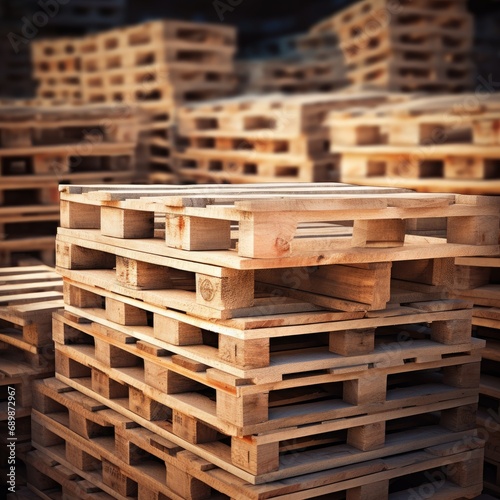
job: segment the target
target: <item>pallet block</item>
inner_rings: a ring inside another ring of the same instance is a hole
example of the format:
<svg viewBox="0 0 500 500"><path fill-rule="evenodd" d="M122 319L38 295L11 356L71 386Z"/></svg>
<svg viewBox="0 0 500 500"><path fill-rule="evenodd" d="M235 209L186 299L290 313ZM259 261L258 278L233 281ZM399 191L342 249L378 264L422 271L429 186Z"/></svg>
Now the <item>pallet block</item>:
<svg viewBox="0 0 500 500"><path fill-rule="evenodd" d="M428 258L471 254L494 255L497 243L498 208L495 198L445 195L429 197L422 193L401 193L388 191L382 198L383 189L370 192L370 188L356 188L346 185L311 184L303 188L292 189L292 195L288 194L289 187L271 189L265 194L260 190L244 189L235 194L234 188L209 186L192 188L171 188L162 193L158 190L137 188L137 192L104 190L82 194L84 188L66 187L61 193L64 209L75 210L82 204L93 205L96 213L101 211L101 204L109 214L108 202L114 198L112 209L117 212L130 210L143 213L144 220L161 207L162 213L167 213L165 230L167 245L172 248L190 251L188 259L199 259L204 250L228 250L227 240L231 235L231 221L238 221L237 246L238 255L256 266L258 262L265 263L267 268L284 266L285 258L293 263L300 259L301 264L309 257L311 265L346 262L373 262L393 260L408 260L421 257L420 248L425 247ZM446 240L408 235L403 219L432 218L449 218ZM215 249L211 231L207 230L207 243L197 235L196 240L184 231L191 221L204 224L207 229L217 227L221 235L221 243ZM307 225L327 221L326 229L319 234L307 232ZM281 188L286 196L276 200L276 195ZM150 223L148 234L154 236L154 226ZM356 199L351 198L354 193L364 195ZM306 237L298 238L303 227ZM225 221L225 229L222 233L221 221ZM226 259L224 266L232 266ZM466 232L466 227L476 229ZM318 189L323 191L319 196Z"/></svg>

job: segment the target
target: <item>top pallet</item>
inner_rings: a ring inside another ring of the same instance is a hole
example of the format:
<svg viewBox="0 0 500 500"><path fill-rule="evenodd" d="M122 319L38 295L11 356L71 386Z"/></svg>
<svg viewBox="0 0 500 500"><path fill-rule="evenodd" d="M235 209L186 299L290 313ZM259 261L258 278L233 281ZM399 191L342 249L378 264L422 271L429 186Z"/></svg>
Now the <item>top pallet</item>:
<svg viewBox="0 0 500 500"><path fill-rule="evenodd" d="M398 189L361 187L344 184L326 184L289 184L222 186L61 186L61 224L64 228L97 230L101 237L111 238L117 246L132 245L144 252L164 254L187 260L213 264L228 268L245 269L274 268L349 263L381 262L461 256L492 255L498 252L499 199L491 197L453 195L430 195ZM437 220L447 218L446 237L429 236L417 230L431 219ZM150 238L165 236L167 245L159 247ZM132 239L145 241L131 243Z"/></svg>

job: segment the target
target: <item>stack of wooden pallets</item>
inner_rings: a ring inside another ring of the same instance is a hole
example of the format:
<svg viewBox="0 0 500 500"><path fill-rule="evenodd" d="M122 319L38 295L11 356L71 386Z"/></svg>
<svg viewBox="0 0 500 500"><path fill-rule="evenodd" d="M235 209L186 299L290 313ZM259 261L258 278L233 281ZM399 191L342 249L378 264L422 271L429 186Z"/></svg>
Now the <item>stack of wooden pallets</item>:
<svg viewBox="0 0 500 500"><path fill-rule="evenodd" d="M488 198L448 195L432 196L394 189L324 184L260 186L180 186L64 187L61 193L61 222L57 242L58 269L64 278L65 311L54 316L53 336L56 346L56 378L37 383L33 420L35 453L27 459L32 465L32 487L39 490L52 479L65 493L79 487L114 497L194 499L211 498L331 498L335 495L364 499L402 498L430 491L444 499L472 498L482 491L482 442L475 437L481 340L471 338L471 308L466 302L449 298L450 272L456 256L494 255L499 248L491 234L498 225L498 203ZM448 232L442 237L428 235L429 227L446 219Z"/></svg>
<svg viewBox="0 0 500 500"><path fill-rule="evenodd" d="M113 103L120 102L140 106L149 116L148 122L143 126L140 141L142 153L139 158L141 169L151 172L152 181L167 183L175 179L172 167L172 144L173 122L176 106L184 102L228 95L234 91L235 83L233 58L236 47L236 31L231 27L202 23L166 20L148 22L135 26L116 29L84 37L80 45L82 97L85 103Z"/></svg>
<svg viewBox="0 0 500 500"><path fill-rule="evenodd" d="M290 48L285 54L273 58L244 60L239 65L239 73L243 88L252 91L284 90L291 92L330 90L347 84L358 85L368 85L395 91L429 90L434 91L461 91L470 89L473 83L474 71L471 55L473 40L472 16L467 12L465 0L454 1L448 0L436 2L431 0L406 1L378 0L364 0L313 26L307 34L298 36L290 43L291 37L287 37L278 47Z"/></svg>
<svg viewBox="0 0 500 500"><path fill-rule="evenodd" d="M66 103L78 103L82 100L80 66L80 53L79 46L81 42L79 38L62 38L34 40L32 46L32 59L33 75L37 82L37 97L44 99L59 100Z"/></svg>
<svg viewBox="0 0 500 500"><path fill-rule="evenodd" d="M389 0L364 0L317 24L310 30L312 34L331 33L338 36L350 79L354 84L371 84L398 91L417 90L448 91L462 91L471 88L474 74L474 69L470 56L473 40L473 22L464 0L453 1L447 0L437 2L430 0L393 1Z"/></svg>
<svg viewBox="0 0 500 500"><path fill-rule="evenodd" d="M433 192L453 192L483 194L500 194L500 136L497 129L500 119L500 99L498 94L475 94L425 97L394 105L382 105L375 109L361 108L340 112L332 112L328 120L331 128L331 151L341 154L340 167L342 181L365 185L379 185L401 187Z"/></svg>
<svg viewBox="0 0 500 500"><path fill-rule="evenodd" d="M352 82L348 77L346 64L337 38L331 34L318 34L308 33L291 37L285 37L274 41L278 49L282 49L283 53L277 56L237 60L236 67L241 91L250 93L254 92L261 93L276 92L295 93L329 91L348 86Z"/></svg>
<svg viewBox="0 0 500 500"><path fill-rule="evenodd" d="M328 127L324 122L329 111L336 109L345 109L351 106L374 105L391 100L403 100L402 96L379 92L371 92L303 95L285 97L279 94L239 97L189 105L180 108L178 112L178 135L176 139L175 169L183 179L204 182L252 183L257 182L314 182L338 180L338 155L330 153Z"/></svg>
<svg viewBox="0 0 500 500"><path fill-rule="evenodd" d="M486 348L482 353L482 362L480 392L480 410L478 414L478 425L481 429L482 437L486 439L485 458L485 487L496 495L500 494L500 380L499 376L500 364L500 257L494 257L456 258L457 267L455 288L458 296L470 301L474 304L472 323L475 328L476 336L486 340Z"/></svg>
<svg viewBox="0 0 500 500"><path fill-rule="evenodd" d="M14 101L9 104L2 102L0 109L0 265L8 265L17 252L35 252L47 263L53 262L55 234L59 219L58 183L90 182L131 182L135 175L134 157L137 140L137 117L131 109L118 106L46 106L36 102L26 103Z"/></svg>
<svg viewBox="0 0 500 500"><path fill-rule="evenodd" d="M26 267L0 268L0 420L1 438L0 469L4 479L12 464L17 469L16 480L21 483L22 475L22 463L31 447L30 425L32 400L32 385L34 380L54 376L54 357L52 337L52 313L64 306L62 298L62 279L50 268L40 265Z"/></svg>

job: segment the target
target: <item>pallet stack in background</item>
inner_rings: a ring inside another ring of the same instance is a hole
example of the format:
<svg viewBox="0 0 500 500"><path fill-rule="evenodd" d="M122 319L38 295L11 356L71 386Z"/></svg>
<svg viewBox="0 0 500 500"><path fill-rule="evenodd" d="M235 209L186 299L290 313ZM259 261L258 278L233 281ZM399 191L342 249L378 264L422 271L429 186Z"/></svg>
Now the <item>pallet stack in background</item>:
<svg viewBox="0 0 500 500"><path fill-rule="evenodd" d="M7 473L13 463L11 459L15 456L16 482L18 487L25 481L25 472L23 468L27 452L31 450L31 425L32 385L35 380L54 376L54 351L52 337L52 313L64 306L62 298L63 285L61 277L46 265L0 268L0 442L1 446L0 459L0 471L3 477L7 479Z"/></svg>
<svg viewBox="0 0 500 500"><path fill-rule="evenodd" d="M233 60L236 49L236 33L234 28L204 23L165 20L149 22L130 27L118 28L74 39L43 40L34 43L33 55L35 71L39 84L37 91L39 97L75 99L87 104L105 103L111 105L123 104L141 109L147 118L142 125L139 140L138 169L146 180L148 172L152 181L160 183L177 182L172 165L172 143L176 110L181 103L231 95L236 85Z"/></svg>
<svg viewBox="0 0 500 500"><path fill-rule="evenodd" d="M474 70L470 55L473 45L473 21L464 0L435 2L428 0L394 2L389 0L364 0L311 27L308 34L296 37L290 50L281 57L276 59L241 61L238 66L242 90L268 92L275 89L287 92L329 90L344 86L346 82L352 85L367 85L394 91L418 91L458 92L472 89Z"/></svg>
<svg viewBox="0 0 500 500"><path fill-rule="evenodd" d="M430 490L441 499L475 498L482 490L483 441L477 439L476 414L482 341L471 337L471 304L451 297L454 258L498 253L499 202L491 198L417 194L405 190L322 184L264 186L196 186L64 187L61 193L61 226L57 241L58 270L64 278L65 311L54 315L56 378L37 382L32 420L35 452L29 455L31 487L39 491L58 484L64 495L78 490L114 497L194 499L217 498L331 498L336 495L362 499L403 498ZM426 234L427 220L447 220L447 234L440 238Z"/></svg>
<svg viewBox="0 0 500 500"><path fill-rule="evenodd" d="M477 421L484 439L486 439L485 456L485 488L497 495L500 494L500 353L500 257L456 258L456 270L455 287L457 296L469 301L474 304L472 323L474 327L476 336L486 340L486 347L482 352L482 359L479 409Z"/></svg>
<svg viewBox="0 0 500 500"><path fill-rule="evenodd" d="M14 263L18 253L30 253L48 264L54 263L54 246L56 229L59 223L59 206L58 187L59 183L87 182L92 183L131 183L136 176L135 157L138 129L137 116L134 111L122 106L97 105L81 107L75 106L48 105L41 101L13 101L9 103L4 101L0 106L0 264L6 266Z"/></svg>
<svg viewBox="0 0 500 500"><path fill-rule="evenodd" d="M365 185L403 187L422 191L485 194L500 194L500 96L494 93L485 93L451 95L436 97L427 96L397 104L381 105L374 109L369 107L331 113L329 119L331 134L331 151L340 154L341 181Z"/></svg>
<svg viewBox="0 0 500 500"><path fill-rule="evenodd" d="M59 44L59 39L53 38L79 35L120 25L125 21L126 0L73 0L69 1L2 0L0 7L0 98L33 98L41 95L37 90L37 78L47 76L33 74L32 65L32 47L42 38L50 39L50 43ZM54 93L66 95L68 82L63 81L64 89L56 88L48 78L48 87L42 87L43 94ZM52 76L57 79L66 80L67 76L62 74L64 70L52 71ZM69 86L74 86L72 81Z"/></svg>
<svg viewBox="0 0 500 500"><path fill-rule="evenodd" d="M280 93L263 96L247 96L182 106L178 113L178 135L176 139L175 168L181 179L187 181L218 183L316 182L338 181L339 177L338 155L330 151L328 126L325 121L329 111L359 106L374 106L389 101L394 102L405 101L407 96L380 91L364 92L301 95L284 98Z"/></svg>

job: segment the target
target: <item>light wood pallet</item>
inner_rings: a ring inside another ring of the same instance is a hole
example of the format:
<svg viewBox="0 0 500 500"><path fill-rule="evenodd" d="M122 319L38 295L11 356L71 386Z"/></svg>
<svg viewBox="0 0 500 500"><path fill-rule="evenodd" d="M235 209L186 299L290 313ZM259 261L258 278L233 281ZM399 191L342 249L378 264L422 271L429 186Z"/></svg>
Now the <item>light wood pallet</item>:
<svg viewBox="0 0 500 500"><path fill-rule="evenodd" d="M0 137L1 186L0 191L0 263L10 265L18 252L38 252L47 264L54 264L54 238L58 220L59 200L57 189L60 182L81 182L85 179L91 182L114 181L132 181L135 174L135 149L137 141L138 125L134 110L99 106L62 106L55 103L49 105L37 99L30 102L6 101L1 104Z"/></svg>
<svg viewBox="0 0 500 500"><path fill-rule="evenodd" d="M383 188L365 188L339 184L284 185L274 187L230 186L174 186L161 188L135 186L122 189L101 189L97 187L68 186L61 188L62 227L70 229L93 229L103 236L116 238L116 246L128 246L133 239L155 238L154 213L161 217L166 214L166 255L176 255L187 260L239 269L263 269L339 263L360 263L460 256L493 255L498 251L498 201L492 197L470 197L458 195L428 195L421 193L390 191ZM447 218L447 238L440 238L407 234L406 219L424 219ZM238 234L231 233L231 221L238 222ZM308 231L307 225L322 222L319 229Z"/></svg>
<svg viewBox="0 0 500 500"><path fill-rule="evenodd" d="M51 336L51 320L52 312L63 307L61 278L50 268L41 265L0 269L0 428L1 440L0 465L3 474L11 468L8 461L10 450L7 446L15 441L16 472L16 481L21 480L23 462L27 453L31 448L30 418L32 401L32 385L34 380L54 375L54 351ZM15 428L11 428L12 415L14 411ZM8 438L13 435L16 441Z"/></svg>
<svg viewBox="0 0 500 500"><path fill-rule="evenodd" d="M288 96L285 100L281 94L275 94L263 96L241 96L233 98L220 99L212 102L186 104L178 110L179 132L182 135L211 136L229 132L229 136L244 133L255 137L280 139L299 136L325 127L324 121L329 111L336 108L345 108L351 106L373 105L392 100L404 100L408 98L399 94L392 94L382 91L361 91L350 94L337 92L331 95L316 94L299 96ZM272 130L272 137L265 136L262 132Z"/></svg>
<svg viewBox="0 0 500 500"><path fill-rule="evenodd" d="M20 356L35 369L33 373L53 370L52 313L63 307L62 294L62 279L51 268L42 265L24 267L0 268L0 341L5 351L2 362L5 366L6 374L10 370L14 369L15 374L9 376L16 377L22 373L23 368L15 369L15 361L8 362L8 357L17 351L16 360ZM10 382L7 377L6 383Z"/></svg>
<svg viewBox="0 0 500 500"><path fill-rule="evenodd" d="M126 343L135 343L128 332L129 340L125 340L122 326L97 317L97 322L90 325L60 316L56 319L67 326L56 330L56 376L65 382L81 384L123 409L147 419L152 428L168 430L171 438L186 448L248 481L259 483L286 478L308 471L316 470L395 453L401 437L404 450L415 449L421 439L441 439L423 429L411 440L404 422L435 411L441 413L441 425L453 432L465 431L475 425L475 405L479 372L478 355L470 355L478 344L466 348L454 346L455 357L438 360L440 355L422 358L421 363L399 366L387 362L388 367L366 372L366 366L353 366L349 369L306 379L285 379L281 382L245 388L245 382L218 370L209 370L205 376L206 365L181 356L175 356L165 364L156 357L156 362L148 363L148 353L155 355L168 352L169 345L151 338L136 347ZM286 454L294 438L295 463L288 463ZM334 444L347 436L348 448ZM321 448L321 453L310 455L310 446ZM372 356L383 364L384 354L379 352ZM400 425L406 430L401 434L392 434ZM321 388L321 381L339 380ZM165 427L164 419L171 420L171 427ZM402 348L401 355L408 356L410 352ZM329 458L332 452L336 457L333 463ZM224 361L217 366L224 371ZM444 377L440 383L439 369ZM238 396L231 395L231 391L237 391ZM223 444L229 436L231 443ZM414 356L419 351L415 344ZM388 384L386 397L385 376ZM324 392L329 387L334 393ZM168 373L170 377L159 382ZM327 396L331 402L322 402Z"/></svg>
<svg viewBox="0 0 500 500"><path fill-rule="evenodd" d="M258 184L276 182L330 182L339 180L339 161L337 155L326 154L324 159L305 159L297 156L268 154L254 155L252 152L248 153L244 150L232 154L216 151L207 154L207 150L194 153L176 152L173 159L174 170L183 180L197 183L236 184L254 183Z"/></svg>
<svg viewBox="0 0 500 500"><path fill-rule="evenodd" d="M109 409L99 398L72 390L61 382L51 379L37 385L38 406L33 415L33 424L38 430L35 445L41 453L105 490L116 498L147 493L155 491L176 499L221 498L261 499L270 498L314 498L347 490L363 499L374 498L366 491L369 484L376 489L379 498L403 498L409 485L396 484L395 478L442 467L439 486L435 485L437 498L451 498L468 497L480 492L482 443L476 439L473 431L463 440L429 447L422 443L421 451L405 454L392 458L374 460L262 485L252 485L220 469L184 450L176 443L137 424L127 416ZM389 482L394 495L389 496ZM443 467L456 463L455 467ZM427 474L427 483L432 475Z"/></svg>
<svg viewBox="0 0 500 500"><path fill-rule="evenodd" d="M289 312L312 311L323 309L363 312L395 307L403 303L443 299L447 298L450 282L448 273L452 267L452 259L425 260L390 263L298 267L253 270L229 269L216 265L196 263L162 255L163 243L158 254L143 252L140 246L145 240L136 240L132 249L114 244L113 238L100 236L96 231L67 229L60 228L56 246L58 272L69 280L92 284L93 279L118 293L156 305L176 308L204 318L224 319L251 316L255 317L275 309L279 313L280 307ZM239 290L238 298L233 295L235 288Z"/></svg>
<svg viewBox="0 0 500 500"><path fill-rule="evenodd" d="M500 114L498 99L494 96L482 102L469 95L416 99L402 105L379 106L376 111L359 109L353 112L339 113L333 112L330 117L332 150L341 154L341 179L345 181L368 185L384 185L414 188L419 190L494 194L499 192L498 158L500 154L498 133L496 129ZM465 111L464 99L476 103Z"/></svg>
<svg viewBox="0 0 500 500"><path fill-rule="evenodd" d="M470 313L462 301L430 301L424 297L411 296L408 300L419 300L399 306L392 305L386 310L373 313L330 311L321 310L293 300L276 300L256 310L257 316L248 315L233 319L216 321L194 316L190 310L188 315L171 311L148 296L134 299L124 290L120 296L115 292L97 290L90 281L82 279L78 281L65 279L66 307L68 311L85 316L90 314L93 321L109 320L128 326L135 322L147 337L155 338L177 346L205 345L199 348L177 347L178 353L203 363L203 355L206 363L241 378L248 378L260 383L277 382L296 372L300 363L314 371L350 365L352 359L339 359L330 355L328 351L345 356L358 356L373 354L375 360L387 353L379 344L375 353L374 329L394 326L429 321L438 323L430 330L424 327L413 332L419 338L433 339L431 343L422 342L422 352L438 346L446 354L469 345ZM285 358L279 367L274 366L274 352L303 343L311 347L310 357L300 351L286 353L297 357L296 362L285 363ZM205 340L201 334L203 330L212 331L219 335L220 348L208 336ZM162 324L171 324L174 329L172 334L162 333ZM111 281L97 280L98 286L111 285ZM156 319L156 328L149 325L151 313ZM446 325L454 325L455 330L447 330ZM332 367L331 363L341 363ZM127 327L125 333L131 333Z"/></svg>

